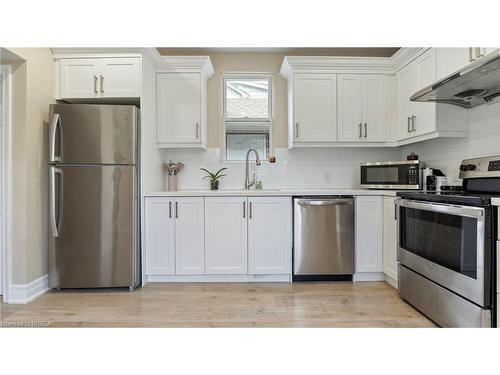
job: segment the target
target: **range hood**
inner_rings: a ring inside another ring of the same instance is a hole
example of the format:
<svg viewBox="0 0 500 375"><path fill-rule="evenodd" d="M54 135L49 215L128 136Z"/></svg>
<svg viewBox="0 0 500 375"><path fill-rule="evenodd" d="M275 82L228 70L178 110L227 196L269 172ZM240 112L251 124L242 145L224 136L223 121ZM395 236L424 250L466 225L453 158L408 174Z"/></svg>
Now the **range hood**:
<svg viewBox="0 0 500 375"><path fill-rule="evenodd" d="M483 58L466 66L457 72L452 74L421 90L411 96L410 101L444 103L456 105L466 108L472 108L485 103L491 102L500 98L500 50L496 50Z"/></svg>

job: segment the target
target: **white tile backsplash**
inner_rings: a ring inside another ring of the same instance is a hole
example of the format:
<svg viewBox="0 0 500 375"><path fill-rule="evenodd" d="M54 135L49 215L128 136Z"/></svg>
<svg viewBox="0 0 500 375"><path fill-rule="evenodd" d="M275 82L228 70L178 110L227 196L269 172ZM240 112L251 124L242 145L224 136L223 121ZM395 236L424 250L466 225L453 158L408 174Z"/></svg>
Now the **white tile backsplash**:
<svg viewBox="0 0 500 375"><path fill-rule="evenodd" d="M258 173L263 183L263 188L359 188L359 166L362 161L385 160L398 160L401 150L393 148L339 148L295 149L275 148L276 163L264 163L258 167L252 161L250 173ZM178 189L206 189L209 184L207 180L202 181L203 173L198 169L202 167L216 170L224 167L228 168L228 176L222 178L220 185L220 189L240 189L244 187L245 162L221 162L220 148L210 148L206 151L185 149L181 150L163 149L162 154L163 160L182 161L185 165L185 169L179 174Z"/></svg>

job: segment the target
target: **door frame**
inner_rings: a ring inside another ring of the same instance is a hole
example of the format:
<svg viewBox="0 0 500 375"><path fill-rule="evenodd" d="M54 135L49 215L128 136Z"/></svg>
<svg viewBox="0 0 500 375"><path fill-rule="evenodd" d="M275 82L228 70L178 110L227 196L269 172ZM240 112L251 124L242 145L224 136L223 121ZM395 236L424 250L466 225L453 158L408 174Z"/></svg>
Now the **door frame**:
<svg viewBox="0 0 500 375"><path fill-rule="evenodd" d="M2 168L3 178L1 179L0 194L1 206L3 210L2 214L3 220L0 224L0 248L2 287L1 294L3 294L3 303L9 303L9 294L11 283L11 222L12 203L10 185L10 179L12 174L11 165L11 100L12 96L11 75L10 65L0 65L1 78L1 83L0 90L2 90L2 125L0 128L1 135L0 154L0 163L2 163Z"/></svg>

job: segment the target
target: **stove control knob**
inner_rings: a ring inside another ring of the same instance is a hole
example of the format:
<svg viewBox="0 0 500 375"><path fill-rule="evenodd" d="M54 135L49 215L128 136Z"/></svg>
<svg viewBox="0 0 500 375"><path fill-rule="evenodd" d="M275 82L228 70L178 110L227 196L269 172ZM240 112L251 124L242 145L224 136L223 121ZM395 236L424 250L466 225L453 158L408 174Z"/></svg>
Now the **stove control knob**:
<svg viewBox="0 0 500 375"><path fill-rule="evenodd" d="M463 164L461 164L459 168L460 170L461 171L467 171L467 165Z"/></svg>
<svg viewBox="0 0 500 375"><path fill-rule="evenodd" d="M477 167L473 164L467 164L466 167L468 171L474 171L476 168Z"/></svg>

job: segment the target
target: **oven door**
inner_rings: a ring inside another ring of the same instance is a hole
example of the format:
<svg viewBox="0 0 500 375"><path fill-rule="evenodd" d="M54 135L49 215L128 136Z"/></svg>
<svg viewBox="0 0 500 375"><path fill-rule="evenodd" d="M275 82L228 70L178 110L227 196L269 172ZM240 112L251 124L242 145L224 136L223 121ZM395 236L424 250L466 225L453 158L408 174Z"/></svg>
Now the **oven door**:
<svg viewBox="0 0 500 375"><path fill-rule="evenodd" d="M403 265L444 287L483 307L490 305L490 296L489 269L491 260L485 256L485 209L480 207L462 206L399 199L397 203L399 207L398 211L398 261Z"/></svg>

